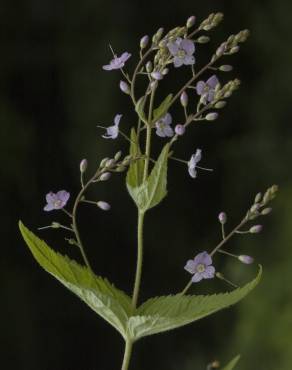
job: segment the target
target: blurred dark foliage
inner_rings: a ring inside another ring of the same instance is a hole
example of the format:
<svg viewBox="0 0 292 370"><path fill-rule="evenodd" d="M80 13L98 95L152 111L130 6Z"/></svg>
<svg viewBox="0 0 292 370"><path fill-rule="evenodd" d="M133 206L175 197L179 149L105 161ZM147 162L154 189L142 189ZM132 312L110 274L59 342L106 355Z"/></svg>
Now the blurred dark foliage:
<svg viewBox="0 0 292 370"><path fill-rule="evenodd" d="M230 225L235 224L251 203L255 194L276 182L280 185L280 193L275 205L273 214L265 219L265 230L261 235L236 238L230 247L255 257L264 267L264 279L255 292L239 305L178 331L145 339L136 345L130 369L205 369L207 363L215 358L225 362L238 353L243 354L239 369L290 370L292 361L291 228L292 195L291 158L292 148L291 109L292 87L291 60L291 1L200 1L103 1L5 0L1 2L0 25L2 37L0 71L1 161L1 248L0 271L1 281L0 336L1 368L12 370L106 370L119 369L124 345L117 334L82 303L37 266L19 234L17 222L20 218L33 230L61 218L57 213L46 214L42 211L45 193L63 188L75 194L79 186L79 160L86 156L92 170L100 159L126 147L122 140L111 142L101 139L97 124L110 124L116 112L125 114L122 125L128 127L133 124L134 115L127 99L118 89L119 72L105 73L101 68L110 58L109 42L118 53L126 50L135 54L128 64L132 68L140 37L162 26L169 28L184 23L188 16L194 14L201 20L213 11L224 11L226 20L213 34L213 43L199 48L196 58L204 60L221 40L243 28L251 29L251 37L240 53L231 59L236 71L220 78L239 77L243 82L241 88L232 98L218 121L193 128L177 146L177 155L188 159L197 147L203 148L204 164L215 169L214 174L200 173L198 179L192 181L183 165L172 164L170 168L168 200L149 213L146 222L146 246L141 299L156 295L176 292L184 286L188 277L182 268L186 260L202 249L211 249L219 238L218 211L226 210ZM97 273L107 277L119 287L131 293L135 259L135 209L125 190L123 175L116 177L92 191L92 196L109 201L113 207L109 214L86 206L80 212L80 228L90 257ZM215 262L229 278L242 284L256 274L256 266L247 267L221 257ZM78 258L66 244L61 233L50 231L38 232L53 247ZM230 288L217 282L206 282L195 288L200 292L223 291ZM181 113L174 112L179 121ZM169 78L177 79L173 72ZM163 142L157 139L157 147Z"/></svg>

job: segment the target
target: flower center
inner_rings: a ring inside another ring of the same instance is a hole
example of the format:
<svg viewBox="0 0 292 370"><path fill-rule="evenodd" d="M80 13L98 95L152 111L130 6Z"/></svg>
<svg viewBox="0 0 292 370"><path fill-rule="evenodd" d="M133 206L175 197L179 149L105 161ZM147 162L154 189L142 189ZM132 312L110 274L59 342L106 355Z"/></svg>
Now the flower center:
<svg viewBox="0 0 292 370"><path fill-rule="evenodd" d="M180 58L184 58L186 54L184 50L179 50L177 54L178 57Z"/></svg>
<svg viewBox="0 0 292 370"><path fill-rule="evenodd" d="M198 264L196 270L197 268L197 272L201 273L205 271L205 265L203 264Z"/></svg>
<svg viewBox="0 0 292 370"><path fill-rule="evenodd" d="M55 201L54 202L54 207L58 207L61 206L62 202L61 200L57 200Z"/></svg>

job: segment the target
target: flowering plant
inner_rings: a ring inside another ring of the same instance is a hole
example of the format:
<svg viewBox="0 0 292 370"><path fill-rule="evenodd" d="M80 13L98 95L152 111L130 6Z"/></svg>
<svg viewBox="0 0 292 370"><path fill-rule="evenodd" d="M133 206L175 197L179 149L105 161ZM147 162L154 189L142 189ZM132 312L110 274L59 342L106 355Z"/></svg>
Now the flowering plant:
<svg viewBox="0 0 292 370"><path fill-rule="evenodd" d="M30 231L20 222L20 230L32 253L41 266L74 293L99 315L116 329L125 340L125 350L121 370L129 369L133 344L143 337L171 330L193 322L238 302L250 292L259 282L262 268L253 280L241 287L228 280L216 267L214 255L220 254L235 258L244 264L253 264L253 257L246 255L237 255L223 247L236 234L258 234L262 229L262 225L252 223L261 216L268 215L271 211L269 204L276 194L278 186L274 185L262 194L258 193L251 205L238 224L231 230L226 231L227 215L222 211L218 216L222 236L220 241L213 249L200 251L191 259L187 260L184 268L191 276L184 289L176 294L151 298L140 305L139 297L142 274L144 218L150 209L160 204L167 194L168 161L173 160L184 164L190 176L198 181L198 170L213 171L197 164L202 162L202 150L198 149L186 160L175 157L175 144L197 124L213 121L218 118L218 111L225 106L226 102L239 87L240 81L235 79L222 84L216 74L232 71L231 65L220 64L220 59L238 52L242 43L246 41L249 33L246 29L232 36L218 46L207 64L202 67L198 67L197 49L203 44L209 43L210 38L206 33L217 27L224 17L221 13L212 14L196 26L196 18L193 16L188 19L185 26L175 28L166 33L161 27L151 38L144 36L140 41L140 58L132 74L128 73L125 68L132 54L124 52L118 57L113 51L113 59L102 68L108 72L118 70L123 76L119 86L121 91L128 95L137 115L137 126L126 128L120 113L115 116L113 125L106 127L100 126L103 138L115 140L121 137L129 142L129 153L123 157L120 151L111 158L103 158L91 176L87 176L87 159L80 161L80 177L81 187L70 210L66 208L70 198L69 192L62 190L56 193L50 192L46 195L45 212L60 210L68 215L68 224L61 224L55 221L50 225L39 229L51 228L63 230L71 236L65 239L80 251L85 266L55 251ZM137 244L137 261L133 292L131 296L113 285L107 280L96 275L87 257L78 228L76 217L79 205L83 203L93 204L103 211L109 211L111 207L107 201L88 199L87 192L88 188L109 180L114 173L126 173L127 189L138 211ZM228 293L200 296L189 294L190 287L204 279L218 278L230 284L234 289ZM156 94L164 80L173 73L177 73L181 68L190 71L190 77L175 94L169 94L158 104ZM154 159L151 152L151 145L156 135L164 144L158 157ZM184 120L178 122L172 117L171 110L177 102L183 110ZM140 77L145 91L137 98L137 81ZM232 370L240 358L236 357L223 369ZM208 364L207 369L218 368L220 364L216 361Z"/></svg>

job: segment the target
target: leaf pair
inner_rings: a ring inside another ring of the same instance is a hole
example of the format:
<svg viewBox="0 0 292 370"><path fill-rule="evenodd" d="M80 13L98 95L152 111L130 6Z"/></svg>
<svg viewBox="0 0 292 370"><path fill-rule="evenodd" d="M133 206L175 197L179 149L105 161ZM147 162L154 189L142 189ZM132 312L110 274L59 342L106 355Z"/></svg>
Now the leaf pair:
<svg viewBox="0 0 292 370"><path fill-rule="evenodd" d="M52 250L47 244L32 233L20 221L19 226L24 239L35 258L42 267L82 300L99 315L108 322L126 339L135 341L143 337L177 328L200 319L237 302L250 292L259 282L261 274L261 268L256 279L242 287L229 293L205 296L183 296L179 294L172 296L164 296L150 299L136 309L132 309L131 299L127 294L115 287L106 280L93 274L89 270L70 259ZM231 370L231 367L224 370Z"/></svg>

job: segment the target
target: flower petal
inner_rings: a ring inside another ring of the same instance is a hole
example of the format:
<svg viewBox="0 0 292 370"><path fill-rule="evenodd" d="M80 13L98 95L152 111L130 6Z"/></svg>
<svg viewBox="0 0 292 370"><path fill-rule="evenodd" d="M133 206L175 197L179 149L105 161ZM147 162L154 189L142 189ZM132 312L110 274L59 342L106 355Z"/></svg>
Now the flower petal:
<svg viewBox="0 0 292 370"><path fill-rule="evenodd" d="M197 85L196 86L196 90L198 95L202 95L204 91L206 85L204 81L198 81Z"/></svg>
<svg viewBox="0 0 292 370"><path fill-rule="evenodd" d="M181 42L180 47L181 48L189 55L192 55L195 51L195 45L193 41L187 39L183 39Z"/></svg>
<svg viewBox="0 0 292 370"><path fill-rule="evenodd" d="M114 119L114 122L115 126L118 126L120 122L122 115L123 114L117 114Z"/></svg>
<svg viewBox="0 0 292 370"><path fill-rule="evenodd" d="M175 67L177 68L182 66L184 62L184 59L180 57L174 57L173 64L174 62L174 67Z"/></svg>
<svg viewBox="0 0 292 370"><path fill-rule="evenodd" d="M204 279L209 279L214 278L215 273L215 269L214 266L207 266L204 272L202 272L202 275Z"/></svg>
<svg viewBox="0 0 292 370"><path fill-rule="evenodd" d="M211 88L215 89L216 87L219 83L219 81L216 75L212 75L206 82L207 85Z"/></svg>
<svg viewBox="0 0 292 370"><path fill-rule="evenodd" d="M202 274L200 273L195 273L192 278L192 280L191 278L192 282L196 283L202 280L203 278Z"/></svg>
<svg viewBox="0 0 292 370"><path fill-rule="evenodd" d="M188 56L185 56L184 60L184 64L187 65L191 65L195 64L195 60L194 56L186 55Z"/></svg>
<svg viewBox="0 0 292 370"><path fill-rule="evenodd" d="M187 271L192 274L194 274L196 270L196 265L194 261L195 260L188 260L184 268Z"/></svg>

